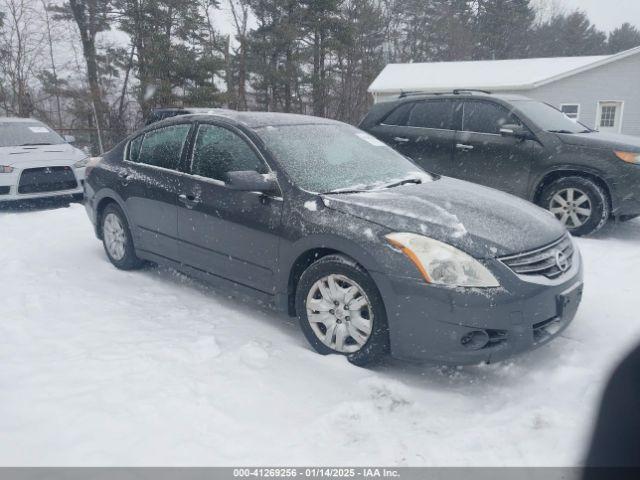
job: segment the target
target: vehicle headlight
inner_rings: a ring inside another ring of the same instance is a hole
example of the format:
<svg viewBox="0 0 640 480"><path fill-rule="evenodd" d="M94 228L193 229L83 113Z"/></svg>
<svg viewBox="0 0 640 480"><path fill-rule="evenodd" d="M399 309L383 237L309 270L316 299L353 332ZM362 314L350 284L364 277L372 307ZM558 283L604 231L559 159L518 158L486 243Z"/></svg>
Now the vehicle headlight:
<svg viewBox="0 0 640 480"><path fill-rule="evenodd" d="M12 173L14 169L14 168L10 166L6 166L0 165L0 174L7 173Z"/></svg>
<svg viewBox="0 0 640 480"><path fill-rule="evenodd" d="M640 164L640 153L636 152L635 152L614 151L615 155L620 159L628 163L635 164Z"/></svg>
<svg viewBox="0 0 640 480"><path fill-rule="evenodd" d="M87 157L83 159L78 161L79 162L74 163L73 167L76 168L81 168L86 167L90 159L90 157Z"/></svg>
<svg viewBox="0 0 640 480"><path fill-rule="evenodd" d="M393 233L386 236L387 240L394 246L402 251L414 264L418 269L427 283L461 287L478 287L487 288L500 286L499 282L487 268L471 256L449 245L417 234L407 233Z"/></svg>

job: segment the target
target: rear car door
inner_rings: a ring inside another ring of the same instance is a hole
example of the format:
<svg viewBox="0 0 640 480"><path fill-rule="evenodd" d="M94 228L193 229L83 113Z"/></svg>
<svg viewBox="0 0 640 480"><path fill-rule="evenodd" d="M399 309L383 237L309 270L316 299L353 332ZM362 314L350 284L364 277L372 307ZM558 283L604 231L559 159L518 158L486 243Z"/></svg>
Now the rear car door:
<svg viewBox="0 0 640 480"><path fill-rule="evenodd" d="M178 207L178 232L180 257L184 264L262 292L272 294L275 288L274 273L276 269L283 202L282 197L234 190L226 182L228 172L253 170L264 174L269 173L270 169L259 151L244 133L232 126L212 123L198 125L191 156L189 174L183 178Z"/></svg>
<svg viewBox="0 0 640 480"><path fill-rule="evenodd" d="M131 141L126 151L122 169L118 174L118 192L125 202L133 233L137 240L137 248L173 260L177 260L177 196L180 190L182 174L178 172L182 156L186 153L186 144L192 124L186 123L151 130Z"/></svg>
<svg viewBox="0 0 640 480"><path fill-rule="evenodd" d="M455 157L448 175L491 187L524 197L526 196L533 157L535 153L535 141L502 136L500 132L501 127L508 124L523 125L516 115L500 104L491 101L479 99L466 99L463 103L462 128L456 135L455 148Z"/></svg>
<svg viewBox="0 0 640 480"><path fill-rule="evenodd" d="M400 152L413 160L424 169L439 174L445 174L450 166L454 153L456 116L455 103L449 99L431 99L402 104L383 120L381 124L372 129L371 133Z"/></svg>

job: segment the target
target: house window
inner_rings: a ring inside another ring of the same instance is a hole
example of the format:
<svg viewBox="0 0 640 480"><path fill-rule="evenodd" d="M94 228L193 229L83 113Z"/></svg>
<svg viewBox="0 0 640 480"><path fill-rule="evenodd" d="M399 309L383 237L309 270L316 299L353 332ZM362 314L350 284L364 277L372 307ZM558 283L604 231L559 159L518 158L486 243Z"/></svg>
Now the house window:
<svg viewBox="0 0 640 480"><path fill-rule="evenodd" d="M571 119L576 121L579 120L580 106L579 104L561 104L560 109L565 115Z"/></svg>
<svg viewBox="0 0 640 480"><path fill-rule="evenodd" d="M615 127L615 121L617 106L613 105L607 105L602 107L601 119L600 123L600 127Z"/></svg>
<svg viewBox="0 0 640 480"><path fill-rule="evenodd" d="M623 102L599 102L596 123L597 128L603 131L607 131L617 133L621 132L622 126L622 120Z"/></svg>

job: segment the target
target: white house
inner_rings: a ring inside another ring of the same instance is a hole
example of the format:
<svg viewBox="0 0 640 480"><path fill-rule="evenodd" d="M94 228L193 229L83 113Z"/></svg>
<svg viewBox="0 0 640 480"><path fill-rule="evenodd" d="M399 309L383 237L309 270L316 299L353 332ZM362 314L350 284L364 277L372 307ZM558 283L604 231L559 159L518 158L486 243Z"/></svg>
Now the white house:
<svg viewBox="0 0 640 480"><path fill-rule="evenodd" d="M495 93L516 93L549 103L562 110L570 117L599 130L640 136L640 46L614 55L505 60L390 64L385 67L369 88L376 103L397 98L401 93L418 91L428 93L450 92L456 89L472 89L485 90Z"/></svg>

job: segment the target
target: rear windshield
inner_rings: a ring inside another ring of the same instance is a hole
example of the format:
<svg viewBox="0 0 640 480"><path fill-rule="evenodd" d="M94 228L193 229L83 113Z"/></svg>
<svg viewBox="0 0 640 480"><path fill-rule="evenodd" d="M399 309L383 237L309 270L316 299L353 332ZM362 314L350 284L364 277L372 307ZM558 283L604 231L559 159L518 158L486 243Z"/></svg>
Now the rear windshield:
<svg viewBox="0 0 640 480"><path fill-rule="evenodd" d="M40 123L35 122L31 123L25 123L21 122L11 123L0 122L0 147L21 146L44 145L53 145L65 143L62 137L46 126Z"/></svg>

